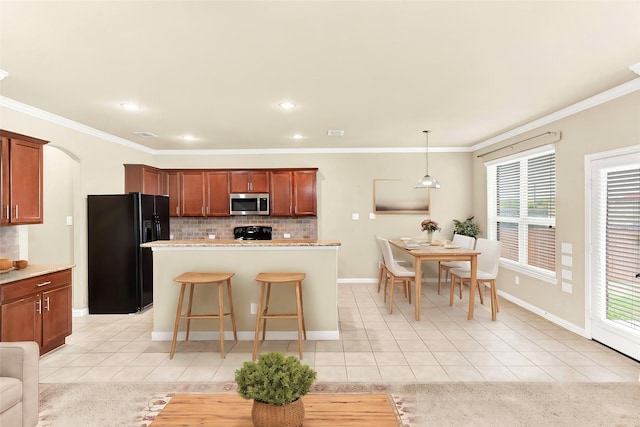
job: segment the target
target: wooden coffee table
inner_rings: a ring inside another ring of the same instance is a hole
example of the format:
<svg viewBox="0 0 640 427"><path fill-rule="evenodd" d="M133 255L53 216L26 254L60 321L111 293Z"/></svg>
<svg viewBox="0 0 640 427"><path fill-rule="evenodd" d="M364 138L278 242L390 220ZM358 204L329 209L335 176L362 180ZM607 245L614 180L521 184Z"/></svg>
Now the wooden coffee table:
<svg viewBox="0 0 640 427"><path fill-rule="evenodd" d="M341 427L356 426L396 427L400 425L394 405L387 394L310 394L303 397L305 408L304 427L321 426ZM243 399L236 394L176 394L152 423L152 427L175 426L211 426L252 427L251 415L252 401Z"/></svg>

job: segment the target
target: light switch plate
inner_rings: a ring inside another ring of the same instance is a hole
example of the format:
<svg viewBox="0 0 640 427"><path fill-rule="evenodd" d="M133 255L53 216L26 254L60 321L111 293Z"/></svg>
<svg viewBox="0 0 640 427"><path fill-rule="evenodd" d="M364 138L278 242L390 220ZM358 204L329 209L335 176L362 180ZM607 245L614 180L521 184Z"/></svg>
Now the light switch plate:
<svg viewBox="0 0 640 427"><path fill-rule="evenodd" d="M352 213L352 220L359 220L360 218L359 213Z"/></svg>

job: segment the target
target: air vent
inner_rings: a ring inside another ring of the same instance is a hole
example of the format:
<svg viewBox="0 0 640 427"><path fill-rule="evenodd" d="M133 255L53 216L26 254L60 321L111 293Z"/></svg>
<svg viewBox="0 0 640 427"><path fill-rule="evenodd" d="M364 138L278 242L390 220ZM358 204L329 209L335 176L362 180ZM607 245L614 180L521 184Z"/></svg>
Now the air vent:
<svg viewBox="0 0 640 427"><path fill-rule="evenodd" d="M146 138L158 138L158 135L154 134L155 133L142 131L140 132L134 132L134 134L138 135L138 136Z"/></svg>
<svg viewBox="0 0 640 427"><path fill-rule="evenodd" d="M328 130L327 133L328 136L344 136L344 130Z"/></svg>

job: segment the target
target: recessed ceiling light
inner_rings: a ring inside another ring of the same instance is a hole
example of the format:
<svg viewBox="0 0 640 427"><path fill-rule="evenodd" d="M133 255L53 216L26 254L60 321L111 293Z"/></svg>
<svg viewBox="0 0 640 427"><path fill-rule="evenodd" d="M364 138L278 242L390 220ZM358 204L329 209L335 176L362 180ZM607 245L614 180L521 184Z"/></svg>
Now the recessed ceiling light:
<svg viewBox="0 0 640 427"><path fill-rule="evenodd" d="M188 141L193 141L195 140L194 136L190 135L184 135L182 138L183 140Z"/></svg>
<svg viewBox="0 0 640 427"><path fill-rule="evenodd" d="M278 105L283 109L287 110L295 108L296 104L286 101L288 102L283 102Z"/></svg>
<svg viewBox="0 0 640 427"><path fill-rule="evenodd" d="M121 103L120 106L125 109L131 111L136 111L141 110L141 107L138 105L134 103L124 102L126 103Z"/></svg>
<svg viewBox="0 0 640 427"><path fill-rule="evenodd" d="M305 137L301 134L297 133L293 135L292 138L295 139L300 140L298 139L302 139Z"/></svg>
<svg viewBox="0 0 640 427"><path fill-rule="evenodd" d="M344 136L344 130L328 130L327 133L328 136Z"/></svg>
<svg viewBox="0 0 640 427"><path fill-rule="evenodd" d="M8 72L0 69L0 80L2 80L8 76L9 74Z"/></svg>

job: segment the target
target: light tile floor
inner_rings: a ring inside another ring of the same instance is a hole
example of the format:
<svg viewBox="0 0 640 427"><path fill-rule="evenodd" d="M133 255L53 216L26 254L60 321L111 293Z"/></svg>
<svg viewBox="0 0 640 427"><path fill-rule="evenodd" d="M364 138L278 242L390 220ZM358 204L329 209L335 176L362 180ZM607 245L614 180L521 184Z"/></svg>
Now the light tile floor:
<svg viewBox="0 0 640 427"><path fill-rule="evenodd" d="M414 321L414 305L409 305L404 297L396 295L393 314L389 314L381 294L376 293L376 284L339 284L339 312L341 339L332 341L305 341L303 361L316 369L319 382L370 382L399 383L505 381L594 382L634 382L639 380L640 364L598 343L583 338L505 300L500 300L501 311L496 322L491 321L489 308L476 303L475 320L467 320L468 292L450 308L447 295L437 295L433 285L423 285L421 321ZM174 359L169 359L170 342L154 342L150 339L153 317L152 309L136 315L90 315L73 319L73 332L66 345L42 357L40 363L40 381L44 383L89 382L232 382L235 370L251 357L252 341L224 342L228 353L225 359L220 359L218 342L196 341L179 343ZM261 345L260 352L281 351L297 357L297 341L267 341Z"/></svg>

